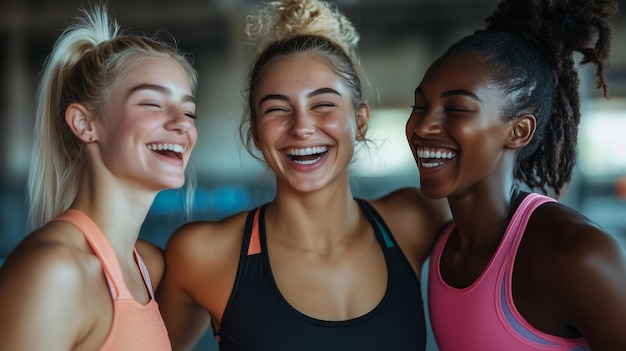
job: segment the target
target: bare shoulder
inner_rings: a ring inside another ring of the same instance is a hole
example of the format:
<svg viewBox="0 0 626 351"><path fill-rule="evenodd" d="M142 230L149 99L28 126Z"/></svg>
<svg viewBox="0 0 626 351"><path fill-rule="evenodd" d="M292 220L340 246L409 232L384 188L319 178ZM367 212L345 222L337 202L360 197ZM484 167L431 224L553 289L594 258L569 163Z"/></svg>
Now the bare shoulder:
<svg viewBox="0 0 626 351"><path fill-rule="evenodd" d="M626 338L621 331L626 322L626 250L614 236L577 211L558 203L548 203L540 206L533 214L526 229L522 243L526 242L526 257L532 257L533 270L539 278L538 283L546 291L550 292L550 305L560 314L562 319L570 322L584 335L593 349L611 349L617 345L626 347Z"/></svg>
<svg viewBox="0 0 626 351"><path fill-rule="evenodd" d="M419 269L429 254L433 244L446 223L451 220L451 216L446 199L429 199L417 188L401 188L378 199L369 201L380 214L409 259L414 264L414 268Z"/></svg>
<svg viewBox="0 0 626 351"><path fill-rule="evenodd" d="M17 344L21 337L40 335L42 340L54 340L55 344L70 346L86 334L88 329L93 327L97 316L92 307L94 298L107 295L92 295L95 287L103 287L102 270L99 260L93 254L76 228L66 222L53 222L28 235L11 253L0 270L0 311L1 339L12 338ZM6 333L15 333L14 336L3 335ZM56 320L60 323L49 323Z"/></svg>
<svg viewBox="0 0 626 351"><path fill-rule="evenodd" d="M166 266L168 271L184 273L190 279L197 277L204 277L207 282L220 277L225 272L232 271L238 263L246 220L247 212L243 212L231 216L219 221L198 221L185 224L178 228L169 239L165 248Z"/></svg>
<svg viewBox="0 0 626 351"><path fill-rule="evenodd" d="M69 278L80 277L84 270L92 264L97 264L99 267L99 262L77 228L67 222L52 222L29 234L9 255L3 267L3 272L14 272L18 271L25 275L48 280L50 276L60 275ZM40 279L33 279L30 283L38 283Z"/></svg>
<svg viewBox="0 0 626 351"><path fill-rule="evenodd" d="M392 230L400 235L404 232L413 233L418 233L422 232L429 233L439 232L448 221L451 220L451 216L446 199L430 199L424 196L420 189L416 188L401 188L378 199L369 201L372 204L385 220Z"/></svg>
<svg viewBox="0 0 626 351"><path fill-rule="evenodd" d="M139 239L136 244L136 250L141 257L148 271L153 288L156 289L164 273L165 265L164 250L158 246L145 240Z"/></svg>
<svg viewBox="0 0 626 351"><path fill-rule="evenodd" d="M198 221L185 224L178 228L172 235L168 241L165 250L168 263L171 258L182 256L186 257L189 263L198 262L202 267L209 263L214 263L224 257L230 256L235 248L239 251L242 240L247 214L247 212L242 212L228 217L219 221Z"/></svg>
<svg viewBox="0 0 626 351"><path fill-rule="evenodd" d="M604 257L614 257L623 253L623 248L616 238L591 220L579 212L569 207L559 203L547 203L540 206L532 215L527 226L525 239L527 235L534 243L544 248L538 252L544 252L546 257L556 260L572 260L584 265L583 258L589 255L598 255Z"/></svg>
<svg viewBox="0 0 626 351"><path fill-rule="evenodd" d="M396 190L378 199L370 201L380 212L388 212L410 217L414 217L416 214L422 216L431 217L434 221L439 220L443 223L451 219L451 216L446 199L431 199L426 197L419 188L408 187Z"/></svg>

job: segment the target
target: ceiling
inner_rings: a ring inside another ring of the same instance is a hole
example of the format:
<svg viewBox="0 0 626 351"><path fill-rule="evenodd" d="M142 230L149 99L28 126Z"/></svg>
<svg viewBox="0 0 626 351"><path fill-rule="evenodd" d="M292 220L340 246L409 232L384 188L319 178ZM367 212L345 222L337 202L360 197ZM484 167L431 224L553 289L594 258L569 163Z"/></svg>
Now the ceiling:
<svg viewBox="0 0 626 351"><path fill-rule="evenodd" d="M418 33L431 35L434 40L454 28L478 24L498 1L492 0L342 0L337 2L353 21L361 33L364 44L380 40L392 40ZM148 32L153 32L163 29L174 34L180 42L190 48L196 45L228 45L229 35L223 35L232 31L234 23L241 23L252 7L259 5L261 1L243 0L109 0L110 10L123 26L137 29ZM23 33L30 41L46 43L67 23L68 19L77 14L76 9L84 5L86 1L68 0L1 0L0 5L0 31L6 33Z"/></svg>
<svg viewBox="0 0 626 351"><path fill-rule="evenodd" d="M227 154L224 149L236 150L239 146L233 137L240 114L241 98L239 93L249 58L241 53L245 16L262 2L258 0L108 0L110 11L122 26L129 31L153 34L159 31L174 38L181 50L194 54L204 87L199 106L204 119L198 121L198 127L203 137L193 154L200 160L198 170L201 176L230 178L245 175L247 171L232 159L238 157L235 150ZM356 26L361 35L360 48L366 71L375 88L377 107L388 108L406 108L412 100L412 92L419 78L432 59L454 40L482 26L483 20L497 5L499 0L337 0L339 5ZM77 8L89 5L89 0L0 0L0 48L4 51L0 58L0 107L4 122L11 125L0 129L0 147L8 151L1 154L0 164L21 180L26 172L33 120L32 101L38 74L54 40L71 19L78 14ZM613 68L610 72L613 82L612 92L626 97L626 47L624 39L626 22L622 21L615 36ZM401 110L394 130L403 133L406 111ZM410 172L414 172L414 164L409 164ZM208 157L215 162L205 162Z"/></svg>

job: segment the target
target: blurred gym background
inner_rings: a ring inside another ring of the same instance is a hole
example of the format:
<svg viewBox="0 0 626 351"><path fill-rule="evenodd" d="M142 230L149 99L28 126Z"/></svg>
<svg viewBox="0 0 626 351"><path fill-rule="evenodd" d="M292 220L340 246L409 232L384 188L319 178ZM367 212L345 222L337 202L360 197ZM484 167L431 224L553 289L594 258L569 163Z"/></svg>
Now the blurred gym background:
<svg viewBox="0 0 626 351"><path fill-rule="evenodd" d="M245 45L245 17L262 0L109 0L110 11L128 32L156 33L164 39L174 40L181 49L192 54L201 79L197 100L199 140L192 157L191 166L197 182L192 220L219 219L235 212L250 209L272 198L274 189L272 176L241 147L237 130L244 102L241 93L251 56L250 48ZM428 65L454 41L482 26L483 20L497 6L498 0L337 0L336 2L353 22L361 34L360 52L365 70L370 81L373 112L369 136L375 143L367 149L359 149L353 167L353 189L356 196L375 197L400 187L419 184L418 173L404 136L404 126L410 112L414 89ZM0 170L2 178L0 185L0 262L27 233L25 191L34 122L34 96L39 73L54 40L77 13L77 8L90 5L88 1L72 0L0 0L0 148ZM579 162L570 188L561 200L591 218L626 245L626 139L623 135L626 131L626 21L622 14L615 22L612 61L608 76L611 99L607 101L594 89L593 70L581 67L583 117L579 137ZM142 229L141 237L163 247L172 231L188 220L183 207L184 195L182 190L168 190L159 194ZM216 350L215 343L208 332L196 349ZM626 6L626 0L621 0L622 12ZM437 350L431 341L428 349Z"/></svg>

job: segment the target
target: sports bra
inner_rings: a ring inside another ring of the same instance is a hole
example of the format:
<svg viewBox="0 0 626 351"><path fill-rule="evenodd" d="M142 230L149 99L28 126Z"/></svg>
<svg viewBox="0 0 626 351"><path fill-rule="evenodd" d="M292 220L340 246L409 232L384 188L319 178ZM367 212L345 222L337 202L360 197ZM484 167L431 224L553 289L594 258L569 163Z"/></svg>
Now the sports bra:
<svg viewBox="0 0 626 351"><path fill-rule="evenodd" d="M374 350L415 351L424 350L426 339L424 314L419 280L383 220L373 208L363 200L357 200L373 228L384 255L388 274L387 289L380 303L369 312L353 319L338 321L319 320L308 316L293 308L281 293L274 279L267 251L267 243L264 218L266 205L249 212L245 229L240 259L234 287L224 313L220 328L216 333L221 351L244 351L260 350L285 351Z"/></svg>
<svg viewBox="0 0 626 351"><path fill-rule="evenodd" d="M434 335L440 351L472 350L491 351L536 351L540 350L551 351L578 351L589 350L586 342L583 338L567 339L545 333L535 328L526 321L515 307L512 295L512 274L517 251L530 217L537 207L547 202L555 202L554 199L538 194L530 193L522 200L511 219L499 246L485 269L476 281L466 288L457 288L450 286L443 280L440 270L440 260L446 243L455 226L454 221L448 225L434 246L429 266L428 295L430 318Z"/></svg>

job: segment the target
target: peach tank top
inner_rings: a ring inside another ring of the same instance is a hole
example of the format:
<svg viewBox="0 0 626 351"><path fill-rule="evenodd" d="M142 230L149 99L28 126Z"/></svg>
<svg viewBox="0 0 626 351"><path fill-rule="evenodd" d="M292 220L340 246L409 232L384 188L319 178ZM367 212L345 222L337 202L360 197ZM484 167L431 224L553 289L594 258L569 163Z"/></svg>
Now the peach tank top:
<svg viewBox="0 0 626 351"><path fill-rule="evenodd" d="M124 282L119 262L115 253L107 238L101 230L89 217L79 210L69 209L53 220L60 220L70 222L80 229L97 257L100 261L111 292L113 303L113 314L112 323L107 337L98 349L99 351L112 350L118 351L128 350L172 351L171 346L167 332L151 287L149 276L141 258L135 249L135 258L151 297L150 301L145 305L136 301L129 292Z"/></svg>

